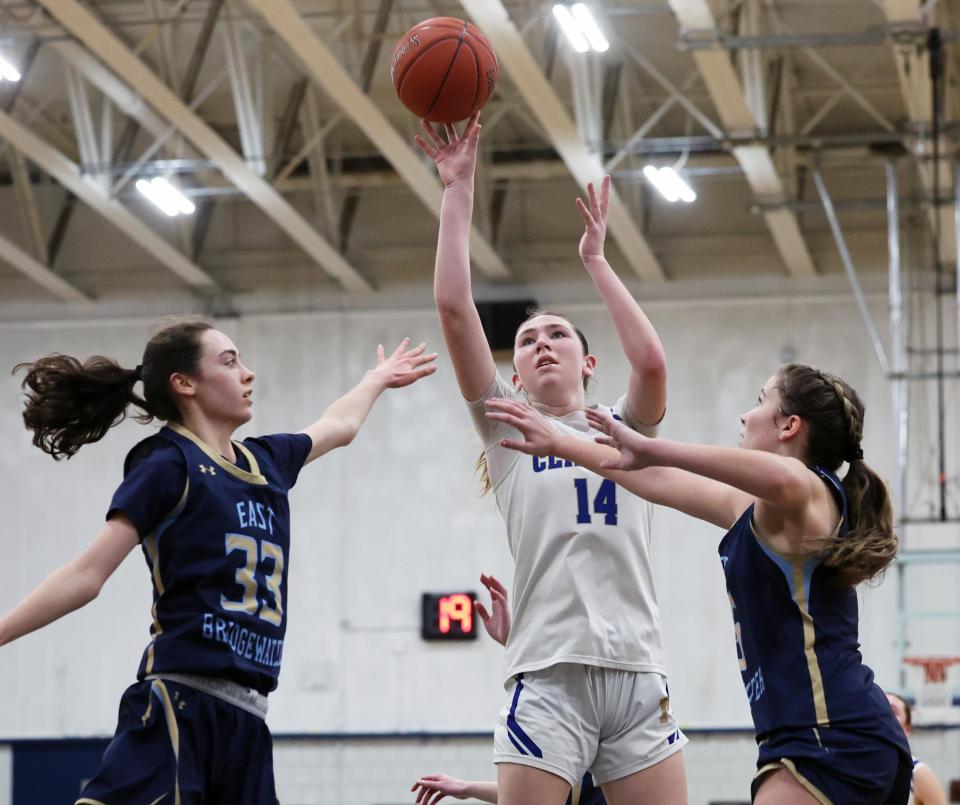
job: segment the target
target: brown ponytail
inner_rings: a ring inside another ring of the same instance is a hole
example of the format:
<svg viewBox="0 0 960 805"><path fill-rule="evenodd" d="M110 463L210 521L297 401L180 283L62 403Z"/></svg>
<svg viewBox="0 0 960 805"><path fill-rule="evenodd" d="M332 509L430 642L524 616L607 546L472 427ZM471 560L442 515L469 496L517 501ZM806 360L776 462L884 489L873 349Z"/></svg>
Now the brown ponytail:
<svg viewBox="0 0 960 805"><path fill-rule="evenodd" d="M790 364L781 368L778 374L782 414L800 416L808 425L808 462L835 472L845 460L850 465L842 482L848 505L848 531L844 536L826 539L820 556L825 565L835 569L837 583L852 586L880 575L896 556L898 541L894 528L892 507L886 483L863 461L861 446L865 408L856 392L838 377L801 364Z"/></svg>
<svg viewBox="0 0 960 805"><path fill-rule="evenodd" d="M68 355L54 354L30 363L18 364L13 371L27 370L21 385L27 396L23 416L25 427L33 432L33 444L57 460L72 457L83 445L101 440L109 429L125 419L131 402L143 411L135 417L144 424L155 418L165 421L179 420L180 412L170 388L169 378L174 373L195 374L199 368L201 353L200 334L213 326L204 319L188 318L169 323L153 336L145 348L141 367L126 369L109 357L94 356L82 362ZM143 398L134 392L136 382L142 379L144 386Z"/></svg>

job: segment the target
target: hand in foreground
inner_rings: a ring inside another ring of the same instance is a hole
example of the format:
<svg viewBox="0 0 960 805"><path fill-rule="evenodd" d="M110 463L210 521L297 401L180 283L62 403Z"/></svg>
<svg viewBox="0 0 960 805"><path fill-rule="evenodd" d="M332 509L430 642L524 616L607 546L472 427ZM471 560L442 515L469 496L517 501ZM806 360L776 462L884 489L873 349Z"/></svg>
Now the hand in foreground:
<svg viewBox="0 0 960 805"><path fill-rule="evenodd" d="M599 409L586 409L586 417L591 427L605 435L596 437L596 442L615 448L620 452L619 459L604 460L601 464L601 468L627 471L640 469L654 465L649 456L648 446L653 440L640 434L614 418L608 411Z"/></svg>
<svg viewBox="0 0 960 805"><path fill-rule="evenodd" d="M423 775L414 783L410 790L418 793L415 802L419 805L433 805L441 800L446 796L451 796L457 799L466 799L467 797L465 781L439 773Z"/></svg>
<svg viewBox="0 0 960 805"><path fill-rule="evenodd" d="M520 432L524 440L505 439L500 442L501 446L531 455L545 456L554 454L558 432L543 415L527 403L505 398L492 398L486 402L486 418L506 423Z"/></svg>
<svg viewBox="0 0 960 805"><path fill-rule="evenodd" d="M466 180L472 181L474 176L480 126L479 121L479 112L469 119L462 135L458 135L455 127L451 124L443 124L447 139L445 143L432 124L425 120L421 120L421 128L428 139L418 134L414 137L417 144L436 164L441 181L445 187Z"/></svg>
<svg viewBox="0 0 960 805"><path fill-rule="evenodd" d="M585 224L585 230L579 244L579 254L585 265L589 260L604 257L604 244L607 227L610 180L609 174L603 178L600 189L599 199L593 182L587 184L588 192L589 208L578 196L576 204Z"/></svg>
<svg viewBox="0 0 960 805"><path fill-rule="evenodd" d="M501 582L491 575L481 574L480 579L483 584L491 595L491 608L490 612L479 600L475 600L474 605L476 611L490 637L500 644L505 645L511 629L507 590Z"/></svg>
<svg viewBox="0 0 960 805"><path fill-rule="evenodd" d="M437 353L424 354L425 350L425 344L421 344L413 349L408 349L410 338L405 338L389 357L385 357L384 347L378 344L377 355L378 366L370 371L379 377L385 388L399 388L410 385L418 380L435 372L437 367L434 363L437 357Z"/></svg>

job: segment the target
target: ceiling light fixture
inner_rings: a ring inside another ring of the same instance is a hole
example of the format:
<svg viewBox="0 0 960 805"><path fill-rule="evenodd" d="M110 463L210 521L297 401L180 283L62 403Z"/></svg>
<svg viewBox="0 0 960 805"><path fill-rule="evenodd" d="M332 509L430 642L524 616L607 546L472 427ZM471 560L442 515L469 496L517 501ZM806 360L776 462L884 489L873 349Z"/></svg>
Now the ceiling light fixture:
<svg viewBox="0 0 960 805"><path fill-rule="evenodd" d="M680 201L691 203L696 200L697 196L693 190L677 173L672 167L658 167L651 165L646 165L643 170L643 174L648 180L668 202L673 203Z"/></svg>
<svg viewBox="0 0 960 805"><path fill-rule="evenodd" d="M586 37L567 6L560 4L553 5L553 13L558 22L571 44L577 52L582 53L586 52L591 48Z"/></svg>
<svg viewBox="0 0 960 805"><path fill-rule="evenodd" d="M611 45L602 33L595 19L587 6L583 3L576 3L571 8L572 15L580 30L593 50L600 53L606 52Z"/></svg>
<svg viewBox="0 0 960 805"><path fill-rule="evenodd" d="M195 205L164 177L156 177L150 180L141 179L136 182L136 189L163 212L170 217L174 217L178 215L192 215L195 211Z"/></svg>
<svg viewBox="0 0 960 805"><path fill-rule="evenodd" d="M5 80L13 82L17 82L21 80L21 73L12 65L1 56L0 57L0 80Z"/></svg>

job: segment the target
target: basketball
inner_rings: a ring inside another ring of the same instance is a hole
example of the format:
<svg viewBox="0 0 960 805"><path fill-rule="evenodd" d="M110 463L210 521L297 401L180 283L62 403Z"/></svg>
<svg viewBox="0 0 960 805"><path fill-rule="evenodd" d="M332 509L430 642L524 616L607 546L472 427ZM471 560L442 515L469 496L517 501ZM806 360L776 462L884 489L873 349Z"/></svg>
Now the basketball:
<svg viewBox="0 0 960 805"><path fill-rule="evenodd" d="M436 123L452 123L468 118L484 106L494 91L498 70L496 56L490 44L481 31L466 21L450 17L437 17L421 22L409 30L396 45L391 62L391 78L400 100L416 116Z"/></svg>

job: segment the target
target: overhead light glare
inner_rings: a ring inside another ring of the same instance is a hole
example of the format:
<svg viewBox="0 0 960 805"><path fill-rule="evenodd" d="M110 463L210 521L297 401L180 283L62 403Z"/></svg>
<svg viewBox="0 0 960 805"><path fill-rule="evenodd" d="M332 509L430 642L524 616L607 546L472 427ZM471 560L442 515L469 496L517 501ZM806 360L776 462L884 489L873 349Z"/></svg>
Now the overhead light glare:
<svg viewBox="0 0 960 805"><path fill-rule="evenodd" d="M592 49L597 52L606 52L610 46L609 42L602 33L595 19L587 6L583 3L576 3L570 8L573 18Z"/></svg>
<svg viewBox="0 0 960 805"><path fill-rule="evenodd" d="M12 65L1 56L0 57L0 78L13 82L17 82L21 80L21 73Z"/></svg>
<svg viewBox="0 0 960 805"><path fill-rule="evenodd" d="M575 20L570 9L566 6L561 4L557 4L552 7L554 15L571 44L577 52L582 53L586 52L591 48L586 37Z"/></svg>
<svg viewBox="0 0 960 805"><path fill-rule="evenodd" d="M662 167L658 168L652 165L646 165L643 170L643 174L648 180L668 202L673 203L680 201L691 204L698 197L691 187L670 167Z"/></svg>
<svg viewBox="0 0 960 805"><path fill-rule="evenodd" d="M156 177L150 180L140 179L135 184L137 190L169 217L174 217L178 215L192 215L195 211L195 205L165 178L161 177Z"/></svg>

